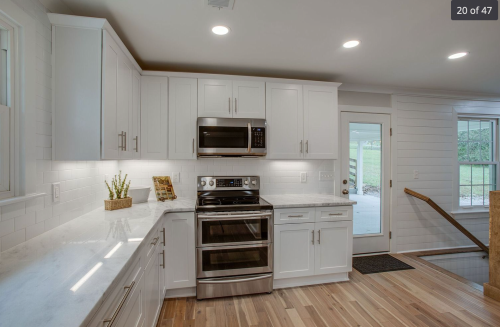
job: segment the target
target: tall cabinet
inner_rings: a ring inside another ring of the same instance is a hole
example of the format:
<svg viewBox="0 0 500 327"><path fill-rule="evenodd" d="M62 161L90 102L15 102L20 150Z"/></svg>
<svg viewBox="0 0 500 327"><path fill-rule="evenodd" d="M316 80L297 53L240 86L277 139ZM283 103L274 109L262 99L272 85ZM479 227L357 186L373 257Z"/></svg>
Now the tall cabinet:
<svg viewBox="0 0 500 327"><path fill-rule="evenodd" d="M266 116L269 127L268 158L273 159L338 159L338 144L337 140L338 126L337 86L266 83Z"/></svg>
<svg viewBox="0 0 500 327"><path fill-rule="evenodd" d="M47 14L52 24L53 78L53 160L79 160L128 159L139 158L140 150L138 146L140 101L140 68L106 20L102 19L53 14Z"/></svg>

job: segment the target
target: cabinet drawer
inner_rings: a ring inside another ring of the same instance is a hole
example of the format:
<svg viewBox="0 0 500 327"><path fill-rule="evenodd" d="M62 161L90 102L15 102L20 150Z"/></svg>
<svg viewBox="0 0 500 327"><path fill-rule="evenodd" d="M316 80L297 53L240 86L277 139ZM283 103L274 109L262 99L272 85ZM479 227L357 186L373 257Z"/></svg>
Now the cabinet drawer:
<svg viewBox="0 0 500 327"><path fill-rule="evenodd" d="M123 279L110 291L110 295L106 297L103 303L88 325L86 326L99 327L105 326L104 320L111 319L115 313L119 310L120 302L129 300L128 299L136 287L140 287L138 283L143 273L143 268L141 258L137 258L133 264L128 270ZM118 312L117 320L122 313ZM128 288L134 283L131 289Z"/></svg>
<svg viewBox="0 0 500 327"><path fill-rule="evenodd" d="M341 221L352 220L352 207L348 206L341 206L337 207L317 207L315 212L316 216L316 222L327 221Z"/></svg>
<svg viewBox="0 0 500 327"><path fill-rule="evenodd" d="M274 209L274 220L275 224L281 224L300 223L315 222L315 208L291 208L289 209Z"/></svg>

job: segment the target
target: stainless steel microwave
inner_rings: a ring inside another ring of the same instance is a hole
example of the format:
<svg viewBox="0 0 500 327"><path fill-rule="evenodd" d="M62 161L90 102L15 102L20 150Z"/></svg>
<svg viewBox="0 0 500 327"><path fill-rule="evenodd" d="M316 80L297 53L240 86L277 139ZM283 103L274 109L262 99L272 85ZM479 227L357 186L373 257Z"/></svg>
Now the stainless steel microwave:
<svg viewBox="0 0 500 327"><path fill-rule="evenodd" d="M198 118L197 130L198 134L198 157L256 157L267 155L266 144L266 130L267 124L265 119L217 118Z"/></svg>

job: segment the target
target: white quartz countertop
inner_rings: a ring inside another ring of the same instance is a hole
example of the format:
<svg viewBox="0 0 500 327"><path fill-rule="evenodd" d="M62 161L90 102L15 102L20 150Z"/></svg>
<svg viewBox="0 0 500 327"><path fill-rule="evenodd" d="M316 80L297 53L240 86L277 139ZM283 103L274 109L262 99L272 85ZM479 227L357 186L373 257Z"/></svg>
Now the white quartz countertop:
<svg viewBox="0 0 500 327"><path fill-rule="evenodd" d="M333 195L325 194L284 194L282 195L260 195L264 200L272 204L274 209L287 208L309 207L326 206L336 206L353 205L358 202L344 198Z"/></svg>
<svg viewBox="0 0 500 327"><path fill-rule="evenodd" d="M131 258L139 247L142 239L146 237L163 213L170 212L195 211L195 199L179 198L173 201L134 204L132 208L106 212L102 207L84 215L0 254L0 326L62 326L66 327L78 326L86 320L87 316L95 311L104 299L104 294L125 271L131 263ZM75 292L70 289L97 264L99 268ZM124 242L110 258L103 258L120 242Z"/></svg>

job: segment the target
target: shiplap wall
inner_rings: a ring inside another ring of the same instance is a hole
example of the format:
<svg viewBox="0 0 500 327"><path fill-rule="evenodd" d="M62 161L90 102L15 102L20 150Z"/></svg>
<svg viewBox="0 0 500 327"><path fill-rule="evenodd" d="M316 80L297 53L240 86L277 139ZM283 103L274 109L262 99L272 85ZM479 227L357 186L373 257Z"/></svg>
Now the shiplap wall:
<svg viewBox="0 0 500 327"><path fill-rule="evenodd" d="M402 191L406 187L430 197L449 214L453 209L454 186L457 142L455 133L456 115L456 105L470 106L471 102L450 101L421 97L397 96L395 102L397 110L397 132L393 141L397 142L396 159L397 164L395 169L397 189L393 195L396 201L393 207L393 225L396 229L396 247L394 251L406 251L432 249L474 245L466 237L424 202L407 195ZM459 218L459 222L484 243L488 243L488 217L480 218ZM413 179L413 170L419 170L419 179Z"/></svg>
<svg viewBox="0 0 500 327"><path fill-rule="evenodd" d="M102 201L107 195L103 182L105 174L115 174L117 170L117 161L99 162L59 162L51 160L52 126L51 127L52 116L51 109L52 105L51 30L51 25L46 14L47 10L36 0L12 0L36 21L36 80L37 84L36 93L36 148L37 152L36 177L36 192L48 194L44 197L7 205L0 207L0 251L4 251L10 248L56 227L102 205ZM52 183L61 182L61 202L56 204L52 204Z"/></svg>

